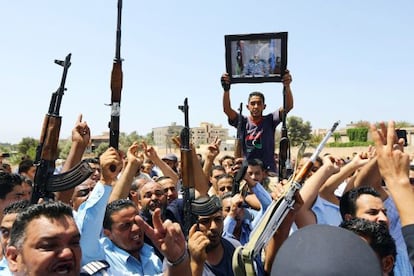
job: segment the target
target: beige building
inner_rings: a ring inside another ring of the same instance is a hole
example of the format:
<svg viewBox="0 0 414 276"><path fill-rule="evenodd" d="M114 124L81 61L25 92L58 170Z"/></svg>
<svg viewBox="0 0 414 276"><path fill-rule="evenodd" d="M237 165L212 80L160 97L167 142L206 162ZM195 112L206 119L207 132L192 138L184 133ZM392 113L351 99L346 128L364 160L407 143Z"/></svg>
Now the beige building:
<svg viewBox="0 0 414 276"><path fill-rule="evenodd" d="M191 140L193 144L197 147L204 144L210 144L217 137L223 141L228 140L228 129L224 128L220 125L215 125L207 122L203 122L197 127L191 127ZM163 148L170 149L175 146L171 143L171 138L179 135L184 126L180 125L176 125L176 123L173 123L169 126L153 128L152 131L153 131L154 143L158 148Z"/></svg>

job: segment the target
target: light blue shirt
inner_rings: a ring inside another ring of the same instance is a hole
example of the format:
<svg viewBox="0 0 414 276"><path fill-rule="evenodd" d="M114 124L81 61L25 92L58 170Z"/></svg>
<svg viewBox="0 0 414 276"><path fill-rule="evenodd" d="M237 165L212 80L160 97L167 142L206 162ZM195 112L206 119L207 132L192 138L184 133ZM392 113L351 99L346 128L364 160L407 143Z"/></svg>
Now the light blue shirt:
<svg viewBox="0 0 414 276"><path fill-rule="evenodd" d="M162 262L154 252L153 248L145 243L140 252L140 260L138 260L122 249L117 246L108 238L102 234L102 225L107 203L113 187L98 182L91 193L88 199L79 207L78 211L75 215L76 222L81 233L82 265L95 260L106 260L110 265L111 271L118 271L117 275L162 275Z"/></svg>
<svg viewBox="0 0 414 276"><path fill-rule="evenodd" d="M0 261L0 276L12 276L12 274L10 270L9 269L7 260L4 256Z"/></svg>
<svg viewBox="0 0 414 276"><path fill-rule="evenodd" d="M243 245L246 244L249 240L252 229L255 227L271 203L272 199L269 194L261 184L257 183L252 189L252 191L258 199L261 205L261 209L257 211L252 209L245 208L245 216L242 222L241 229L240 243ZM234 230L236 226L237 222L233 217L227 216L224 221L223 228L223 237L235 238L233 234Z"/></svg>
<svg viewBox="0 0 414 276"><path fill-rule="evenodd" d="M317 196L317 198L315 202L311 208L315 215L317 220L317 224L325 224L335 226L339 226L342 221L342 218L340 213L339 206L328 201L319 196Z"/></svg>
<svg viewBox="0 0 414 276"><path fill-rule="evenodd" d="M389 196L384 202L384 206L387 210L387 216L390 224L390 228L389 228L391 236L394 238L397 250L397 254L395 262L394 273L395 276L410 276L414 275L412 266L409 259L408 254L407 247L402 234L401 228L402 228L398 211L392 198Z"/></svg>

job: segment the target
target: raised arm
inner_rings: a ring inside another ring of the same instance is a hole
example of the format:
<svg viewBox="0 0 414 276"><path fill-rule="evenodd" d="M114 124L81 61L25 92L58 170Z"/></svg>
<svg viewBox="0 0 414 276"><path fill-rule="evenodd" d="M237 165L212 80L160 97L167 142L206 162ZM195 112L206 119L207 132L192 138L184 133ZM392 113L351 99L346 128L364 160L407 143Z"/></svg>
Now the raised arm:
<svg viewBox="0 0 414 276"><path fill-rule="evenodd" d="M334 193L338 186L353 173L358 169L369 162L366 151L358 154L353 158L351 162L340 168L339 172L329 177L327 181L323 184L319 191L319 195L326 200L334 204L339 205L339 201L337 197L336 197Z"/></svg>
<svg viewBox="0 0 414 276"><path fill-rule="evenodd" d="M290 70L286 70L282 80L283 82L284 88L286 92L286 113L287 113L292 110L294 106L294 102L292 93L290 85L292 81L292 77L289 71ZM279 112L283 112L283 107L281 107L279 111Z"/></svg>
<svg viewBox="0 0 414 276"><path fill-rule="evenodd" d="M214 164L214 161L220 152L220 148L221 140L216 137L214 141L208 146L207 150L208 150L205 157L205 161L203 167L203 171L208 181L210 177L210 172Z"/></svg>
<svg viewBox="0 0 414 276"><path fill-rule="evenodd" d="M303 204L302 208L298 212L296 218L296 223L299 228L303 227L307 225L316 223L316 217L311 209L314 202L318 195L319 190L322 184L331 176L339 171L339 169L337 165L333 163L329 156L325 156L323 160L323 165L313 174L306 180L300 192L301 197L303 200Z"/></svg>
<svg viewBox="0 0 414 276"><path fill-rule="evenodd" d="M143 158L142 154L138 154L138 148L139 146L137 142L135 142L128 148L127 155L127 161L125 167L124 167L120 177L117 182L112 191L109 201L110 202L123 198L127 198L135 175L137 171L143 163Z"/></svg>
<svg viewBox="0 0 414 276"><path fill-rule="evenodd" d="M238 114L235 110L231 108L230 95L230 90L231 84L230 77L228 73L224 73L221 78L221 82L223 89L223 110L224 112L227 116L229 120L235 120L238 115Z"/></svg>
<svg viewBox="0 0 414 276"><path fill-rule="evenodd" d="M382 131L378 131L375 125L371 125L371 129L372 137L375 143L377 154L377 165L382 176L399 212L402 226L414 224L414 191L409 179L409 155L403 152L401 145L397 145L397 138L395 132L395 123L391 120L388 124L388 130L383 122L380 124Z"/></svg>
<svg viewBox="0 0 414 276"><path fill-rule="evenodd" d="M82 157L90 141L90 131L89 127L85 121L82 121L82 114L80 114L77 119L75 126L72 130L72 144L67 158L62 169L62 173L68 171L78 164L82 159ZM67 204L69 204L71 198L74 190L73 187L72 189L55 193L56 197L56 200L59 200Z"/></svg>
<svg viewBox="0 0 414 276"><path fill-rule="evenodd" d="M185 238L180 226L178 223L172 223L169 219L162 223L161 216L161 209L156 209L153 214L152 219L154 227L149 226L138 214L135 218L138 225L143 228L146 235L164 256L167 261L167 270L165 275L172 275L189 276L191 275L190 260L189 254L187 250Z"/></svg>
<svg viewBox="0 0 414 276"><path fill-rule="evenodd" d="M142 142L142 148L143 146L145 156L155 163L155 165L160 169L164 176L168 176L172 179L174 183L178 182L179 178L176 172L165 162L160 158L156 150L152 146L148 146L145 142Z"/></svg>

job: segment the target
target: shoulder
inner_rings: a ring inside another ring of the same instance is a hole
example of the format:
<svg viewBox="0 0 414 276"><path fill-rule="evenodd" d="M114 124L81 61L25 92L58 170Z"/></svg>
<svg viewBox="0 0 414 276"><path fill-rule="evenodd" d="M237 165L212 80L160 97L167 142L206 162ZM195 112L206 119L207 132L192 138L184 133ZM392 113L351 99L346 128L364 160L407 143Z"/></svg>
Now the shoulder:
<svg viewBox="0 0 414 276"><path fill-rule="evenodd" d="M233 238L229 237L225 236L227 237L222 237L222 243L225 248L233 248L233 251L236 247L241 246L241 243L237 240Z"/></svg>
<svg viewBox="0 0 414 276"><path fill-rule="evenodd" d="M99 273L100 272L105 271L109 268L109 264L104 260L100 260L96 261L93 261L88 263L83 266L82 267L80 276L81 275L95 275Z"/></svg>

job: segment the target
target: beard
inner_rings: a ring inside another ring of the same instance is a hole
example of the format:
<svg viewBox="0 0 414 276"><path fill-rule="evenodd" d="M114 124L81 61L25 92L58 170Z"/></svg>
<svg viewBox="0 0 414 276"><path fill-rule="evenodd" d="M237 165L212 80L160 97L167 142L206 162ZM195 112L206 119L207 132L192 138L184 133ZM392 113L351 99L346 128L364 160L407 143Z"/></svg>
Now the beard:
<svg viewBox="0 0 414 276"><path fill-rule="evenodd" d="M206 248L206 252L208 253L212 251L216 248L221 244L221 235L217 233L212 233L207 235L210 241Z"/></svg>

